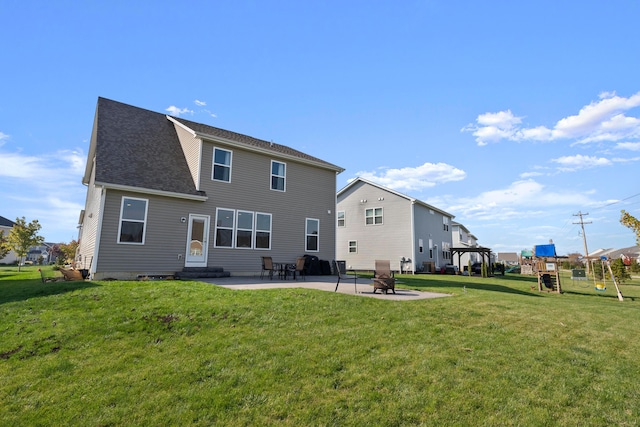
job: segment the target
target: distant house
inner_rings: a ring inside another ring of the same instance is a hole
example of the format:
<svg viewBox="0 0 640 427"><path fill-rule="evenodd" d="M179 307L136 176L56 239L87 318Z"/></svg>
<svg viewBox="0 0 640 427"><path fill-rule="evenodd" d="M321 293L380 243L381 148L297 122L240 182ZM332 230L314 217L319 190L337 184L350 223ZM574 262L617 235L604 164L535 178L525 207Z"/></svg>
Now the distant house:
<svg viewBox="0 0 640 427"><path fill-rule="evenodd" d="M499 252L497 255L497 261L505 264L506 265L518 265L519 263L519 257L517 253L515 252Z"/></svg>
<svg viewBox="0 0 640 427"><path fill-rule="evenodd" d="M611 261L618 258L622 259L625 265L630 265L640 259L640 246L634 246L615 250L608 251L606 255Z"/></svg>
<svg viewBox="0 0 640 427"><path fill-rule="evenodd" d="M452 224L452 245L456 248L467 248L469 249L478 248L477 238L462 224L454 221ZM462 271L466 265L467 267L470 260L471 264L483 261L479 253L475 252L463 252L460 257L460 265L458 266ZM454 259L454 265L458 261Z"/></svg>
<svg viewBox="0 0 640 427"><path fill-rule="evenodd" d="M99 97L83 180L87 188L86 206L80 215L79 246L75 265L89 271L93 279L114 278L130 279L142 275L172 274L191 267L203 269L216 267L235 275L260 273L262 256L271 256L276 262L294 262L296 257L306 254L329 260L335 257L335 210L336 176L343 168L288 147L233 132L143 109Z"/></svg>
<svg viewBox="0 0 640 427"><path fill-rule="evenodd" d="M425 269L433 271L451 262L452 231L451 226L453 215L425 203L419 200L358 177L337 193L337 244L336 254L338 259L346 261L347 268L362 270L372 270L376 259L390 259L392 269L396 271L413 272Z"/></svg>
<svg viewBox="0 0 640 427"><path fill-rule="evenodd" d="M36 264L40 263L45 264L53 263L56 259L56 257L53 253L53 248L55 244L46 242L41 245L31 247L28 252L26 256L26 260Z"/></svg>
<svg viewBox="0 0 640 427"><path fill-rule="evenodd" d="M4 232L3 234L6 238L15 224L14 222L4 217L0 216L0 231ZM14 251L10 251L4 258L0 259L0 264L12 264L17 262L18 258Z"/></svg>

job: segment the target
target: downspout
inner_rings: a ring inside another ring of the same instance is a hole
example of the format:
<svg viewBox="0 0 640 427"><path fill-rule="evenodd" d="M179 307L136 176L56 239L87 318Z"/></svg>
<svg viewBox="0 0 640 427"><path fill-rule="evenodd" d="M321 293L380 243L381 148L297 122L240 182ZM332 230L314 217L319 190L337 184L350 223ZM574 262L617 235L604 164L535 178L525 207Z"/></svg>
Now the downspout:
<svg viewBox="0 0 640 427"><path fill-rule="evenodd" d="M412 261L411 274L415 274L416 252L416 241L417 237L415 227L415 199L411 205L411 216L410 214L411 222L411 259Z"/></svg>
<svg viewBox="0 0 640 427"><path fill-rule="evenodd" d="M101 186L100 189L101 193L100 198L100 211L97 225L95 241L94 246L94 252L89 270L92 279L96 270L99 252L100 242L102 231L102 226L104 215L104 210L106 195L106 190L104 186Z"/></svg>

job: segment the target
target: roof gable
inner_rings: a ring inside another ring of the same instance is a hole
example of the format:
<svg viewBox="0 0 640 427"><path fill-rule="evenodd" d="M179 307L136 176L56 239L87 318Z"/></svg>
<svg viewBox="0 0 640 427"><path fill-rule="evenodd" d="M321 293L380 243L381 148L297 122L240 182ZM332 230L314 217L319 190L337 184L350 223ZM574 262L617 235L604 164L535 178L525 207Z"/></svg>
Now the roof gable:
<svg viewBox="0 0 640 427"><path fill-rule="evenodd" d="M282 145L274 144L244 135L148 110L100 97L98 101L87 165L82 183L88 184L92 171L95 167L95 182L99 185L109 185L126 188L133 188L198 197L205 196L204 192L199 191L190 170L176 130L176 125L189 129L197 137L207 139L218 139L240 147L253 148L302 161L320 167L342 172L342 168Z"/></svg>
<svg viewBox="0 0 640 427"><path fill-rule="evenodd" d="M287 146L270 142L234 132L199 123L176 117L168 116L169 119L179 123L193 132L196 136L207 140L216 141L220 141L237 147L265 152L275 156L281 156L309 163L313 163L317 166L334 170L339 173L345 169Z"/></svg>
<svg viewBox="0 0 640 427"><path fill-rule="evenodd" d="M97 108L92 140L95 146L90 148L90 153L95 153L95 183L141 188L158 191L198 196L202 195L195 186L173 124L167 120L165 115L103 98L99 98ZM87 181L88 173L83 180ZM89 158L88 163L94 159Z"/></svg>
<svg viewBox="0 0 640 427"><path fill-rule="evenodd" d="M456 217L455 216L447 212L432 206L420 200L406 195L389 188L383 186L379 184L372 182L360 177L358 177L352 181L340 190L338 191L337 196L339 197L345 192L356 185L360 183L378 188L379 189L390 193L431 210L433 210L443 215L452 218Z"/></svg>

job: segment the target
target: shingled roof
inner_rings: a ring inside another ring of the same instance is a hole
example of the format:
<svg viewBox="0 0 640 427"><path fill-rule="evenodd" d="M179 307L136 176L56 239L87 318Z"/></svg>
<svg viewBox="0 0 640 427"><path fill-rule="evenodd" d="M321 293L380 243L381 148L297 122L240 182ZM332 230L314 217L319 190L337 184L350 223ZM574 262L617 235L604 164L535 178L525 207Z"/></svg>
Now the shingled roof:
<svg viewBox="0 0 640 427"><path fill-rule="evenodd" d="M165 115L103 98L99 98L97 107L92 144L95 144L95 179L96 183L142 188L191 195L203 195L196 188L192 178L173 123L168 120ZM88 177L85 173L84 181L88 182ZM92 159L90 150L89 166Z"/></svg>
<svg viewBox="0 0 640 427"><path fill-rule="evenodd" d="M134 187L193 196L204 196L203 192L197 190L180 144L173 120L192 130L199 137L205 139L218 139L237 146L269 152L276 156L283 156L341 172L342 168L280 144L275 144L248 136L175 117L169 120L167 115L148 110L100 97L97 104L96 119L89 155L89 160L83 182L88 183L91 170L91 161L95 155L95 181L99 184L109 184L119 186Z"/></svg>
<svg viewBox="0 0 640 427"><path fill-rule="evenodd" d="M7 227L12 227L16 224L14 222L4 217L0 216L0 226Z"/></svg>
<svg viewBox="0 0 640 427"><path fill-rule="evenodd" d="M341 172L345 169L287 146L254 138L249 136L218 128L211 126L194 122L180 118L173 117L175 120L197 133L201 137L208 139L216 139L234 142L238 144L270 151L274 153L291 157L296 157L301 160L314 162L321 166Z"/></svg>

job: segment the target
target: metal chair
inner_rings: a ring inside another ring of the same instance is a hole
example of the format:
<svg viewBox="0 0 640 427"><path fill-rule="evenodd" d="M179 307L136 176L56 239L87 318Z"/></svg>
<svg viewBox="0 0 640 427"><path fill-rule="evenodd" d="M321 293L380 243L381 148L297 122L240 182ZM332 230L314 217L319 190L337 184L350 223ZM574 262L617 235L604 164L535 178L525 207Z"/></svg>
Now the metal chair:
<svg viewBox="0 0 640 427"><path fill-rule="evenodd" d="M262 257L262 264L261 279L265 278L264 277L264 273L267 272L270 279L273 279L274 266L273 265L272 257Z"/></svg>
<svg viewBox="0 0 640 427"><path fill-rule="evenodd" d="M355 274L349 275L347 274L346 265L345 261L341 261L333 260L333 264L334 270L338 278L334 292L337 292L338 287L341 279L345 279L347 280L354 279L354 289L356 294L358 293L357 288L357 273L353 270L349 270Z"/></svg>
<svg viewBox="0 0 640 427"><path fill-rule="evenodd" d="M305 258L303 257L297 257L295 265L291 265L290 271L293 275L293 279L295 280L296 279L296 275L301 276L306 282L305 263Z"/></svg>
<svg viewBox="0 0 640 427"><path fill-rule="evenodd" d="M386 294L387 294L390 289L395 295L395 278L394 278L390 268L390 260L375 260L375 268L373 282L373 286L374 288L373 293L375 293L378 288Z"/></svg>

